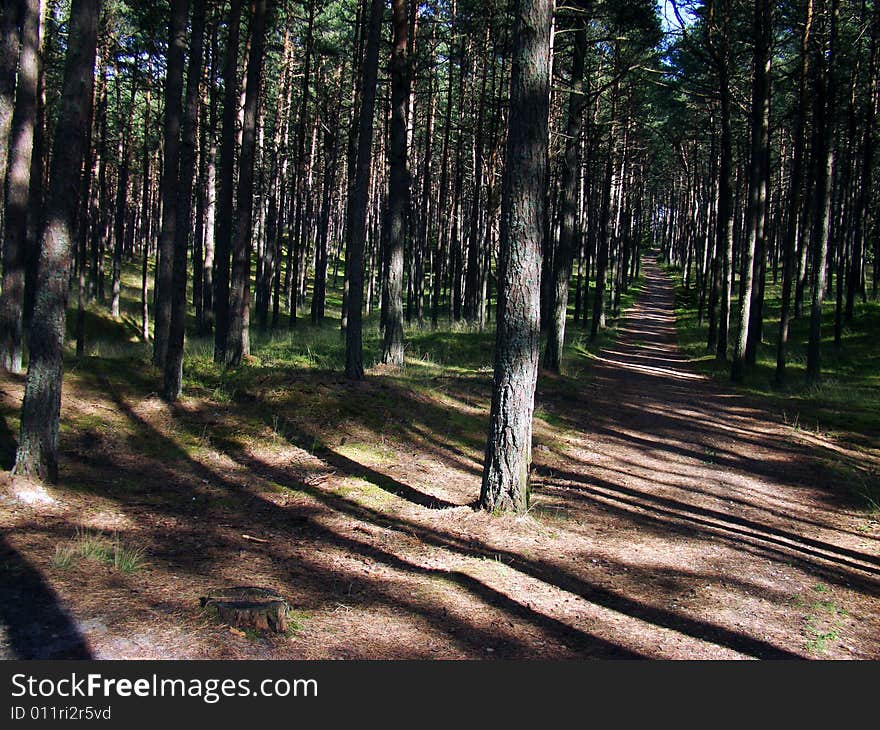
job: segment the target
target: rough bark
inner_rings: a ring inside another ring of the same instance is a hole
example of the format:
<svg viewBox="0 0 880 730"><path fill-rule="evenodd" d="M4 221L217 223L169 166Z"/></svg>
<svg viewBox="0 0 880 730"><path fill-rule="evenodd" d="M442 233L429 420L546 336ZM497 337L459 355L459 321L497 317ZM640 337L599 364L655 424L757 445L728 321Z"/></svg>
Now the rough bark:
<svg viewBox="0 0 880 730"><path fill-rule="evenodd" d="M387 311L382 359L385 364L402 367L404 360L404 317L403 304L404 248L407 234L410 199L410 176L407 157L407 115L406 106L410 90L408 59L408 29L406 0L392 0L393 45L390 64L391 80L391 110L390 141L388 150L390 167L388 209L389 223L387 283L386 285Z"/></svg>
<svg viewBox="0 0 880 730"><path fill-rule="evenodd" d="M0 185L6 178L9 142L16 89L16 70L18 65L20 52L20 20L26 0L11 0L3 5L3 11L0 15Z"/></svg>
<svg viewBox="0 0 880 730"><path fill-rule="evenodd" d="M22 368L23 315L30 181L36 114L39 67L40 27L40 0L26 0L23 9L18 77L12 121L4 195L3 262L2 293L0 297L0 368L19 374Z"/></svg>
<svg viewBox="0 0 880 730"><path fill-rule="evenodd" d="M532 418L539 357L541 245L544 216L549 114L551 0L514 0L513 64L510 91L510 113L503 192L499 265L499 292L492 400L480 499L481 508L491 512L509 510L523 512L528 508L532 442Z"/></svg>
<svg viewBox="0 0 880 730"><path fill-rule="evenodd" d="M813 149L814 157L813 222L810 244L812 255L811 286L812 292L806 374L808 383L816 383L821 377L820 355L822 310L826 285L826 261L831 233L832 175L834 167L833 118L832 111L835 100L834 67L839 0L826 0L826 13L827 39L817 44L814 72L814 124Z"/></svg>
<svg viewBox="0 0 880 730"><path fill-rule="evenodd" d="M170 330L174 248L176 234L180 156L180 130L181 126L185 41L189 0L172 0L165 89L164 154L164 163L162 179L162 217L157 256L156 279L156 304L154 314L154 338L153 363L156 367L165 368Z"/></svg>
<svg viewBox="0 0 880 730"><path fill-rule="evenodd" d="M756 248L763 249L766 198L768 189L766 157L769 140L770 89L769 84L772 33L769 0L754 0L754 46L751 120L751 152L749 172L748 229L743 254L743 285L739 316L739 326L733 352L731 375L732 381L741 381L744 374L745 358L751 325L753 290L755 286Z"/></svg>
<svg viewBox="0 0 880 730"><path fill-rule="evenodd" d="M569 97L565 152L561 178L561 216L558 245L554 261L552 298L553 304L549 323L548 336L543 365L553 372L560 372L567 316L569 287L576 244L579 239L578 212L579 145L583 115L587 100L583 92L584 86L585 55L587 43L586 27L579 27L575 35L571 75L572 92Z"/></svg>
<svg viewBox="0 0 880 730"><path fill-rule="evenodd" d="M44 0L41 4L40 52L38 56L36 110L32 151L28 207L27 240L24 263L25 267L23 324L25 345L27 344L33 313L39 253L39 239L45 217L45 169L48 161L46 151L48 145L46 137L46 96L45 67L43 60L46 50L43 39L47 16L47 4Z"/></svg>
<svg viewBox="0 0 880 730"><path fill-rule="evenodd" d="M162 395L169 403L177 400L181 391L186 306L187 256L193 217L191 201L196 169L198 108L199 104L199 91L204 43L205 13L205 0L194 0L192 9L191 36L182 132L179 181L172 274L171 313Z"/></svg>
<svg viewBox="0 0 880 730"><path fill-rule="evenodd" d="M236 133L235 127L238 98L238 53L241 7L241 0L231 0L229 13L227 46L223 72L224 91L219 174L219 191L214 207L215 214L214 277L214 362L225 363L230 313L230 253L232 248Z"/></svg>
<svg viewBox="0 0 880 730"><path fill-rule="evenodd" d="M780 385L784 382L791 315L791 298L795 272L795 257L799 229L805 149L805 129L808 99L807 94L807 86L810 64L810 55L809 51L813 21L813 0L807 0L805 21L801 41L801 58L798 93L798 100L794 128L794 147L788 201L788 220L785 232L783 275L780 320L777 342L777 359L775 377L776 384Z"/></svg>
<svg viewBox="0 0 880 730"><path fill-rule="evenodd" d="M229 329L225 357L226 365L232 367L239 365L244 357L250 354L249 330L250 310L250 262L252 250L254 177L258 104L261 83L268 5L268 0L251 0L250 22L251 48L248 61L237 200L237 221L233 254L229 312Z"/></svg>
<svg viewBox="0 0 880 730"><path fill-rule="evenodd" d="M46 221L42 231L39 269L35 300L29 363L22 406L20 434L14 472L48 481L57 479L57 442L61 403L62 359L75 219L91 99L98 24L99 0L73 0L67 53L52 155L50 182L46 203Z"/></svg>
<svg viewBox="0 0 880 730"><path fill-rule="evenodd" d="M371 0L367 25L367 39L363 64L355 175L349 206L347 271L349 286L348 291L346 335L346 374L348 378L358 380L364 377L362 338L362 315L364 291L364 253L367 229L367 217L372 161L373 119L375 109L380 29L384 6L383 0Z"/></svg>

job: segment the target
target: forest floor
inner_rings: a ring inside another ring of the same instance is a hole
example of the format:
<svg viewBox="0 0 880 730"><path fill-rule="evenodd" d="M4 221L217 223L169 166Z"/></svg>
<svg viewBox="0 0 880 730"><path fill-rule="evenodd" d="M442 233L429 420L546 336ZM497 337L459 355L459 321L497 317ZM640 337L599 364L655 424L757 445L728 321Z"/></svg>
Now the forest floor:
<svg viewBox="0 0 880 730"><path fill-rule="evenodd" d="M373 368L365 382L350 383L334 372L281 366L262 368L246 380L190 386L180 404L170 407L155 395L157 376L146 364L94 359L66 375L63 407L61 484L46 502L0 498L0 657L191 658L880 658L880 518L856 493L877 475L880 451L788 425L757 402L698 372L677 347L672 283L652 260L645 259L645 291L619 327L618 335L578 378L541 375L536 402L533 508L523 517L487 515L473 508L479 489L491 372L434 368L419 376ZM199 598L215 588L244 584L274 588L294 607L288 634L265 636L218 625L201 611ZM7 469L13 453L23 378L0 379L2 460ZM29 485L18 480L11 486L24 495Z"/></svg>

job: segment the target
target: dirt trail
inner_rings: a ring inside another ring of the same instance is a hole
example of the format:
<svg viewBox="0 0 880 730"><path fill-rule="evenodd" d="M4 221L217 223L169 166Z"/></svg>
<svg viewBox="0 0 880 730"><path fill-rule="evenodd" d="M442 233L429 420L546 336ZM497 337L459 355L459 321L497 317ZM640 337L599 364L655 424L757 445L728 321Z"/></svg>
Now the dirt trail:
<svg viewBox="0 0 880 730"><path fill-rule="evenodd" d="M492 517L471 508L479 490L489 388L488 374L436 378L420 388L377 370L364 383L350 384L332 373L267 368L259 389L225 402L194 391L173 409L155 398L153 372L72 375L65 385L64 418L81 420L64 434L61 501L52 507L13 505L0 499L0 583L18 588L0 592L0 656L132 658L791 658L880 658L880 533L876 519L859 508L828 462L836 452L825 451L744 398L695 372L676 347L672 284L652 260L645 260L645 293L621 324L618 340L603 352L584 379L541 376L537 399L533 508L526 517ZM214 588L239 584L267 586L287 596L296 610L292 636L267 638L231 632L200 614L198 598ZM146 551L146 567L127 575L86 561L62 569L51 558L79 528L100 529ZM2 382L7 416L17 408L22 381L8 378Z"/></svg>
<svg viewBox="0 0 880 730"><path fill-rule="evenodd" d="M617 342L602 353L594 369L581 428L589 440L589 448L570 451L567 459L550 460L547 491L565 485L618 515L630 516L626 537L614 536L621 546L615 557L638 556L643 579L649 584L683 589L670 605L700 615L795 653L880 657L880 626L878 622L880 554L876 523L853 503L851 490L823 460L834 452L817 449L814 438L800 438L796 429L779 423L765 411L695 371L676 345L673 286L651 258L644 260L645 292L623 321Z"/></svg>

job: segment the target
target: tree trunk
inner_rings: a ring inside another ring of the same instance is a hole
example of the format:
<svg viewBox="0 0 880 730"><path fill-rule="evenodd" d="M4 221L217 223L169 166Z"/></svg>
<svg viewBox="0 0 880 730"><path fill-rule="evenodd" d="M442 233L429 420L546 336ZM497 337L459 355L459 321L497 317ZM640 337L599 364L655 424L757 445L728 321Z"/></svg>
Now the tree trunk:
<svg viewBox="0 0 880 730"><path fill-rule="evenodd" d="M569 289L575 245L579 239L578 220L578 209L579 147L583 114L586 103L583 91L587 35L585 27L579 27L575 35L571 76L572 91L569 98L565 153L561 179L561 221L558 246L554 262L552 298L553 302L543 366L559 374L561 367L562 353L564 348Z"/></svg>
<svg viewBox="0 0 880 730"><path fill-rule="evenodd" d="M601 196L597 249L596 274L593 309L592 314L590 338L595 339L601 329L605 328L605 315L607 271L609 256L609 233L611 198L614 166L613 161L613 138L609 145L608 157L605 168L603 185Z"/></svg>
<svg viewBox="0 0 880 730"><path fill-rule="evenodd" d="M119 161L120 167L118 173L114 220L114 245L112 261L111 308L111 317L119 318L120 312L121 280L121 268L124 249L124 236L128 202L128 186L130 162L130 151L131 147L129 141L131 130L136 89L136 84L132 78L131 95L125 120L118 120L119 127L123 130L118 141ZM115 71L117 82L117 111L120 115L124 113L119 93L120 70L117 64Z"/></svg>
<svg viewBox="0 0 880 730"><path fill-rule="evenodd" d="M293 202L294 206L294 224L289 243L288 265L285 284L289 314L288 326L293 329L296 325L299 301L299 282L306 266L306 258L304 242L307 236L307 223L305 219L305 198L307 193L306 168L306 132L308 121L308 115L314 34L315 5L314 0L309 0L308 9L308 23L306 33L304 55L304 65L300 95L300 108L297 131L296 171L294 182Z"/></svg>
<svg viewBox="0 0 880 730"><path fill-rule="evenodd" d="M540 329L540 282L548 145L550 65L550 36L553 0L514 0L513 64L510 92L510 114L504 180L499 265L499 293L492 401L480 500L482 508L491 512L510 510L523 513L528 507L529 496L534 394L538 369Z"/></svg>
<svg viewBox="0 0 880 730"><path fill-rule="evenodd" d="M4 200L3 257L2 293L0 297L0 368L20 374L22 366L23 311L30 183L37 101L40 34L40 0L26 0L23 11L18 80L12 119Z"/></svg>
<svg viewBox="0 0 880 730"><path fill-rule="evenodd" d="M20 21L25 5L25 0L11 0L4 4L3 12L0 16L0 185L6 180L10 134L16 90L16 72L19 61L21 36L19 30Z"/></svg>
<svg viewBox="0 0 880 730"><path fill-rule="evenodd" d="M106 188L106 155L107 136L106 132L107 122L107 73L105 60L99 56L100 66L95 93L95 121L94 126L96 151L93 177L97 184L91 185L95 189L90 201L90 284L91 298L102 300L103 287L101 261L101 240L103 224L102 209L103 192Z"/></svg>
<svg viewBox="0 0 880 730"><path fill-rule="evenodd" d="M145 110L143 136L143 148L142 152L143 166L142 206L141 211L143 227L142 238L141 305L141 337L144 342L149 342L149 311L148 288L148 266L152 237L150 190L152 182L150 172L152 154L149 141L150 120L151 112L151 80L148 74L146 81Z"/></svg>
<svg viewBox="0 0 880 730"><path fill-rule="evenodd" d="M362 344L362 316L364 289L364 255L372 159L373 121L378 70L379 37L384 5L383 0L371 0L367 31L367 39L363 66L355 178L349 203L348 246L347 264L349 286L347 307L346 346L346 376L352 379L362 379L364 375Z"/></svg>
<svg viewBox="0 0 880 730"><path fill-rule="evenodd" d="M464 319L471 324L479 323L481 253L483 246L480 230L481 213L486 206L483 193L484 183L484 134L486 103L486 92L489 74L487 67L491 61L486 60L483 64L477 104L477 120L472 144L474 181L471 199L469 229L467 240L467 256L464 293ZM492 47L490 43L495 5L491 4L487 10L484 46L487 50Z"/></svg>
<svg viewBox="0 0 880 730"><path fill-rule="evenodd" d="M749 174L748 228L747 239L743 253L743 266L744 282L740 308L739 327L733 353L731 377L735 382L743 379L745 359L751 324L756 248L763 249L764 226L769 167L765 164L769 142L770 74L772 32L769 0L754 0L754 31L755 41L753 63L753 76L751 122L751 154Z"/></svg>
<svg viewBox="0 0 880 730"><path fill-rule="evenodd" d="M815 163L814 174L815 185L813 193L813 224L810 243L813 256L811 278L812 297L806 371L808 383L817 383L821 377L820 357L822 309L826 285L825 266L828 251L831 229L832 175L834 165L833 124L833 110L835 102L834 65L835 61L838 6L839 0L825 0L831 4L826 11L826 20L828 41L817 43L817 58L814 64L814 128L813 147Z"/></svg>
<svg viewBox="0 0 880 730"><path fill-rule="evenodd" d="M810 70L810 47L813 22L813 0L808 0L805 21L801 41L801 59L799 79L799 89L794 128L794 148L788 202L789 216L785 233L783 275L780 321L777 342L777 359L775 377L776 385L784 383L788 340L791 316L791 297L795 274L795 254L799 229L805 148L805 127L807 111L807 83Z"/></svg>
<svg viewBox="0 0 880 730"><path fill-rule="evenodd" d="M45 54L43 37L47 16L47 4L44 0L41 4L40 33L40 50L38 56L36 108L30 178L28 208L27 241L24 260L25 271L24 278L23 324L25 345L27 345L33 313L39 254L41 229L45 218L44 198L45 194L45 169L47 163L45 69L43 58Z"/></svg>
<svg viewBox="0 0 880 730"><path fill-rule="evenodd" d="M75 244L77 252L75 260L78 267L77 286L77 311L75 323L75 349L77 360L85 355L85 308L87 292L87 262L88 254L87 241L95 175L95 166L97 159L94 153L93 138L96 127L93 106L90 102L88 113L90 122L87 126L88 134L84 142L84 168L86 172L81 188L79 210L76 225L76 237Z"/></svg>
<svg viewBox="0 0 880 730"><path fill-rule="evenodd" d="M730 0L723 0L722 21L717 59L718 82L720 101L720 128L719 204L716 247L720 255L720 308L716 354L717 360L727 360L731 304L734 246L734 190L732 182L733 153L730 75L731 70L730 47Z"/></svg>
<svg viewBox="0 0 880 730"><path fill-rule="evenodd" d="M30 347L30 357L21 414L21 427L14 472L48 481L57 480L57 441L59 425L63 368L62 360L74 226L84 152L84 141L87 137L98 26L99 0L73 0L67 53L53 149L49 189L46 204L46 222L42 230L40 260Z"/></svg>
<svg viewBox="0 0 880 730"><path fill-rule="evenodd" d="M165 91L164 154L164 164L162 180L162 218L157 255L156 278L156 304L154 314L154 338L153 363L156 367L165 368L170 330L172 301L174 246L176 238L177 214L179 187L180 136L186 29L189 0L172 0Z"/></svg>
<svg viewBox="0 0 880 730"><path fill-rule="evenodd" d="M438 324L440 304L447 247L446 247L448 223L445 219L448 197L448 183L453 93L452 72L452 54L449 54L448 61L446 107L444 115L442 152L440 169L439 196L435 237L433 284L432 324L435 328ZM455 35L457 4L456 0L452 0L450 28L451 34Z"/></svg>
<svg viewBox="0 0 880 730"><path fill-rule="evenodd" d="M227 361L226 353L230 314L230 254L232 246L234 201L236 129L236 111L238 100L238 78L237 74L241 0L231 0L228 25L228 37L223 74L224 94L220 157L220 176L219 193L214 205L216 234L214 250L215 264L214 300L215 310L214 345L214 361L223 364Z"/></svg>
<svg viewBox="0 0 880 730"><path fill-rule="evenodd" d="M324 175L316 257L312 304L310 314L312 325L320 325L325 317L328 261L328 244L333 194L336 183L336 169L338 154L337 132L329 127L325 127L323 135L324 167ZM336 118L340 116L342 95L340 94L336 109ZM342 73L339 77L341 85Z"/></svg>
<svg viewBox="0 0 880 730"><path fill-rule="evenodd" d="M269 328L269 311L276 272L280 265L280 259L284 214L286 208L287 150L291 96L291 60L290 19L285 28L282 49L282 67L274 119L275 130L271 148L271 160L268 166L268 202L266 214L266 228L262 250L258 257L258 266L256 292L256 305L258 325L262 331Z"/></svg>
<svg viewBox="0 0 880 730"><path fill-rule="evenodd" d="M864 290L862 286L862 263L864 244L868 231L869 210L873 180L877 92L880 87L878 63L880 56L880 2L875 0L871 23L871 34L868 70L870 80L864 104L862 141L858 156L861 179L853 213L853 249L847 279L845 322L850 323L853 319L856 294L860 291L864 299ZM874 263L875 274L880 267L880 263L875 256Z"/></svg>
<svg viewBox="0 0 880 730"><path fill-rule="evenodd" d="M392 0L393 45L390 66L392 84L391 93L391 122L389 150L390 175L389 186L389 222L387 290L388 303L382 359L384 363L394 366L402 366L404 362L404 319L403 304L404 248L407 235L410 194L410 176L407 159L406 106L410 91L409 73L407 53L408 45L408 25L406 0Z"/></svg>
<svg viewBox="0 0 880 730"><path fill-rule="evenodd" d="M204 43L205 13L205 0L194 0L191 24L191 37L184 109L180 159L180 172L175 233L169 336L164 371L163 396L166 401L173 402L179 397L182 385L182 371L186 306L187 258L192 220L192 189L196 171L197 133L199 91Z"/></svg>
<svg viewBox="0 0 880 730"><path fill-rule="evenodd" d="M230 291L230 314L225 365L232 367L238 366L244 357L250 354L249 332L250 284L250 262L252 247L254 171L257 117L265 41L268 0L252 0L250 14L251 49L248 61L237 201L237 221L232 266L232 283Z"/></svg>
<svg viewBox="0 0 880 730"><path fill-rule="evenodd" d="M216 204L217 200L216 169L217 156L216 135L218 94L215 84L219 50L218 35L216 26L212 29L211 44L211 62L208 83L208 143L203 152L206 158L205 197L205 225L202 291L203 299L202 308L203 316L199 326L199 334L210 335L214 329L215 296L214 281Z"/></svg>

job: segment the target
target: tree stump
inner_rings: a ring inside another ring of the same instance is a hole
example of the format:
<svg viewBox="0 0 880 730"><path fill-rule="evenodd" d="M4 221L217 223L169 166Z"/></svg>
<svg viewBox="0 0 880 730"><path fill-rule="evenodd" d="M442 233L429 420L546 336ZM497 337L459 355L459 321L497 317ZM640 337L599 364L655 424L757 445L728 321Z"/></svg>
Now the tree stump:
<svg viewBox="0 0 880 730"><path fill-rule="evenodd" d="M287 629L287 615L289 607L286 601L276 592L270 589L246 586L240 586L213 591L207 596L200 598L201 607L213 613L219 621L238 628L249 628L266 632L285 633Z"/></svg>

